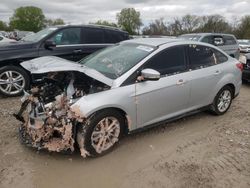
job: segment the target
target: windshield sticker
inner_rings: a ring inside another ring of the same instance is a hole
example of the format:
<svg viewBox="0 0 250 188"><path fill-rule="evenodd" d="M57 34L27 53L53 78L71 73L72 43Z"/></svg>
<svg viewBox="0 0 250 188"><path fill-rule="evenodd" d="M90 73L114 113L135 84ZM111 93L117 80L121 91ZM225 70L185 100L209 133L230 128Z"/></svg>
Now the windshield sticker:
<svg viewBox="0 0 250 188"><path fill-rule="evenodd" d="M153 51L153 48L146 46L140 45L136 48L138 49L149 52Z"/></svg>

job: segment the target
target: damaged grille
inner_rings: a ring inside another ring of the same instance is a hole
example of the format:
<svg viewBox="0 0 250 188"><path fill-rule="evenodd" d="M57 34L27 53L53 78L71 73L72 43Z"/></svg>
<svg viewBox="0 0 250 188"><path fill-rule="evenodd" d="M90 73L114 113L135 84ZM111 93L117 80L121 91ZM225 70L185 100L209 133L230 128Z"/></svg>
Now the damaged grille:
<svg viewBox="0 0 250 188"><path fill-rule="evenodd" d="M73 73L61 73L56 74L54 73L40 80L34 81L34 85L30 91L26 93L22 100L22 105L19 112L13 115L19 120L23 122L20 128L20 132L23 142L38 149L44 149L57 152L73 152L75 149L75 142L77 142L80 149L81 155L85 157L88 153L84 148L84 131L87 119L81 115L80 109L76 108L71 108L72 103L73 104L83 96L87 94L102 91L107 89L107 86L101 86L100 83L83 76L84 75L77 75Z"/></svg>

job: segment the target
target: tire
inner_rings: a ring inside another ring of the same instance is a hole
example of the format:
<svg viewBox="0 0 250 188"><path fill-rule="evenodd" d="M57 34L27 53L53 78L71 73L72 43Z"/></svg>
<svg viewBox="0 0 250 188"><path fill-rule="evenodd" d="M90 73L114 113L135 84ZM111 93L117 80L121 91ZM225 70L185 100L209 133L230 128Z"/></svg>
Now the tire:
<svg viewBox="0 0 250 188"><path fill-rule="evenodd" d="M18 96L22 94L23 93L23 89L28 89L30 83L28 74L25 71L25 70L17 66L5 66L0 68L0 94L4 96L11 97Z"/></svg>
<svg viewBox="0 0 250 188"><path fill-rule="evenodd" d="M89 153L91 157L98 157L103 155L111 151L121 138L123 135L125 126L126 126L125 122L125 118L122 114L115 110L103 110L90 118L90 121L86 127L84 146L85 148ZM103 122L104 128L107 122L110 126L113 122L114 131L113 129L110 130L112 134L107 130L107 129L111 127L105 127L107 132L101 132L105 130L101 128ZM102 144L105 143L106 145ZM110 136L113 135L113 137ZM110 142L107 141L110 140Z"/></svg>
<svg viewBox="0 0 250 188"><path fill-rule="evenodd" d="M222 115L227 112L231 105L233 98L233 91L231 87L229 86L225 86L219 91L215 98L213 103L211 107L212 113L216 115Z"/></svg>

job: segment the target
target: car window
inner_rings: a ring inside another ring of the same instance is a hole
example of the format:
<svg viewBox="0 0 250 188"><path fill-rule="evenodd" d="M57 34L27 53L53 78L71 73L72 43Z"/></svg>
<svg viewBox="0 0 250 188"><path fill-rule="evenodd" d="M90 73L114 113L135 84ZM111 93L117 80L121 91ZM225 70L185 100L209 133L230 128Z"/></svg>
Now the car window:
<svg viewBox="0 0 250 188"><path fill-rule="evenodd" d="M3 40L3 37L0 36L0 41Z"/></svg>
<svg viewBox="0 0 250 188"><path fill-rule="evenodd" d="M189 45L188 47L188 51L190 63L189 68L192 69L192 70L206 67L211 66L216 64L216 58L212 49L212 48L206 46L196 45Z"/></svg>
<svg viewBox="0 0 250 188"><path fill-rule="evenodd" d="M104 39L104 33L102 29L92 28L84 28L83 31L83 40L85 44L100 44L104 43L103 37Z"/></svg>
<svg viewBox="0 0 250 188"><path fill-rule="evenodd" d="M57 44L55 45L63 45L80 44L81 42L81 29L79 28L68 28L64 29L55 34L51 39L52 40Z"/></svg>
<svg viewBox="0 0 250 188"><path fill-rule="evenodd" d="M185 46L176 46L167 49L157 54L148 61L143 67L143 69L148 68L150 68L158 71L162 75L166 75L175 73L182 72L186 70L185 51Z"/></svg>
<svg viewBox="0 0 250 188"><path fill-rule="evenodd" d="M107 43L117 43L124 40L126 38L122 35L124 34L119 32L109 30L105 30L104 35L104 42Z"/></svg>
<svg viewBox="0 0 250 188"><path fill-rule="evenodd" d="M226 56L222 53L215 49L212 49L212 50L214 54L216 59L215 64L218 64L226 62L228 60L227 56Z"/></svg>
<svg viewBox="0 0 250 188"><path fill-rule="evenodd" d="M234 37L230 36L226 36L222 37L224 38L224 44L227 45L233 45L237 44L236 39L235 41Z"/></svg>
<svg viewBox="0 0 250 188"><path fill-rule="evenodd" d="M214 44L213 36L206 36L202 38L201 42L209 43L210 44Z"/></svg>

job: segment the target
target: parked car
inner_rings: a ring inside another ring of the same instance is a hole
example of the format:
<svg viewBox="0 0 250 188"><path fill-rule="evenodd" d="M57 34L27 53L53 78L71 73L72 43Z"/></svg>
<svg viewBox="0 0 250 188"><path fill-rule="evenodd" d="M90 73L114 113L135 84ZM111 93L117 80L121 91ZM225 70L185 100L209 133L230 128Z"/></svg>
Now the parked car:
<svg viewBox="0 0 250 188"><path fill-rule="evenodd" d="M250 40L238 40L239 45L240 49L240 52L243 53L250 53Z"/></svg>
<svg viewBox="0 0 250 188"><path fill-rule="evenodd" d="M4 43L13 42L16 41L5 37L1 35L0 36L0 43Z"/></svg>
<svg viewBox="0 0 250 188"><path fill-rule="evenodd" d="M51 55L60 57L74 61L78 61L84 57L98 50L124 40L128 40L128 33L115 28L91 25L84 25L74 26L68 25L66 26L55 26L44 29L35 34L29 35L25 37L20 41L6 45L7 44L0 44L0 94L7 96L15 96L21 94L23 90L29 88L30 82L30 74L20 66L20 63L27 60L42 56L47 56Z"/></svg>
<svg viewBox="0 0 250 188"><path fill-rule="evenodd" d="M43 79L34 81L31 91L27 92L23 99L22 107L15 117L23 122L20 128L21 137L25 143L33 147L53 151L74 151L74 142L78 143L82 156L98 156L104 154L112 149L124 134L129 133L167 121L179 118L202 110L209 109L218 116L224 114L229 108L233 99L239 94L241 85L242 65L238 60L229 56L224 52L213 45L192 41L185 41L176 39L158 38L141 38L122 42L116 45L97 52L83 59L78 63L73 62L56 57L43 57L24 62L20 64L34 75L43 75ZM22 114L29 114L25 119ZM25 113L25 109L29 109L27 113Z"/></svg>
<svg viewBox="0 0 250 188"><path fill-rule="evenodd" d="M243 55L246 57L246 63L243 64L243 70L242 77L243 81L250 82L250 53L247 53Z"/></svg>
<svg viewBox="0 0 250 188"><path fill-rule="evenodd" d="M191 40L208 43L214 45L218 47L224 51L229 55L234 58L239 59L240 54L240 50L238 42L234 35L229 34L217 33L190 33L192 34L188 34L180 35L178 38L186 39Z"/></svg>

